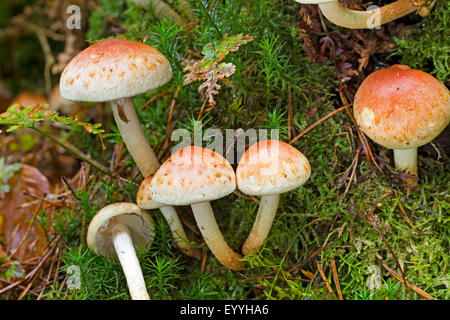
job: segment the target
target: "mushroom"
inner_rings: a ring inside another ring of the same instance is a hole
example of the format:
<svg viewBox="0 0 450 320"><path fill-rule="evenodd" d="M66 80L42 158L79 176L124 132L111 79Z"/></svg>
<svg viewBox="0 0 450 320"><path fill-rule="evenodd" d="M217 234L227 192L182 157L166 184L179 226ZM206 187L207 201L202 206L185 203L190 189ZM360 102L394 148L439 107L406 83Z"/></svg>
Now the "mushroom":
<svg viewBox="0 0 450 320"><path fill-rule="evenodd" d="M150 184L151 196L155 201L166 204L179 206L190 205L200 231L206 243L216 258L224 265L232 270L240 270L244 265L240 260L242 256L234 252L227 244L218 226L211 206L210 201L227 196L236 189L235 171L224 157L214 151L195 146L189 146L179 150L163 163L154 176Z"/></svg>
<svg viewBox="0 0 450 320"><path fill-rule="evenodd" d="M18 104L22 105L23 107L27 107L36 105L41 106L48 104L48 100L47 99L44 95L38 93L34 93L24 92L22 93L21 93L17 96L11 101L11 105Z"/></svg>
<svg viewBox="0 0 450 320"><path fill-rule="evenodd" d="M411 0L398 0L392 3L383 6L376 10L361 11L348 9L341 5L338 0L297 0L295 1L304 4L318 4L321 11L325 17L333 23L346 28L355 29L364 29L377 27L383 24L390 22L415 11L419 7Z"/></svg>
<svg viewBox="0 0 450 320"><path fill-rule="evenodd" d="M137 194L137 204L140 208L148 210L159 209L165 217L166 215L168 222L171 217L176 215L175 209L171 206L154 201L151 197L150 184L154 176L148 176L141 184L139 190ZM181 223L179 219L175 221L170 221L169 226L170 224L171 231L174 237L175 242L180 249L188 255L199 259L201 258L200 251L190 246L188 242L187 237Z"/></svg>
<svg viewBox="0 0 450 320"><path fill-rule="evenodd" d="M261 196L261 200L255 221L250 234L242 247L242 251L244 255L257 252L261 248L269 233L277 210L280 194L293 190L304 184L310 177L311 169L307 158L299 151L290 145L281 141L275 140L265 140L254 144L246 151L240 160L236 171L237 183L239 190L248 195Z"/></svg>
<svg viewBox="0 0 450 320"><path fill-rule="evenodd" d="M159 87L168 82L172 76L172 72L169 62L159 51L147 45L132 41L120 39L107 39L91 46L79 53L66 67L62 74L60 81L60 89L62 98L73 101L98 102L110 101L117 126L128 149L144 177L153 174L159 166L158 160L144 135L133 104L133 97Z"/></svg>
<svg viewBox="0 0 450 320"><path fill-rule="evenodd" d="M148 45L132 41L120 39L107 39L91 46L79 53L67 66L63 72L60 81L61 96L65 99L74 101L97 102L109 101L113 111L115 120L125 144L134 159L144 178L153 174L158 168L160 164L153 150L148 143L143 132L134 107L132 98L137 95L159 87L168 82L172 76L172 70L168 61L160 52ZM165 217L169 224L182 225L175 211L170 212L166 209Z"/></svg>
<svg viewBox="0 0 450 320"><path fill-rule="evenodd" d="M150 246L154 235L154 224L153 219L149 213L140 209L137 205L130 203L115 203L107 206L100 210L93 218L88 228L87 239L87 243L93 252L108 258L118 258L124 272L127 282L130 294L133 300L150 300L145 283L141 268L135 251L135 247L144 248Z"/></svg>
<svg viewBox="0 0 450 320"><path fill-rule="evenodd" d="M411 175L418 176L417 153L417 148L431 141L443 131L450 121L450 94L448 89L434 77L424 72L412 69L405 65L394 65L390 67L378 70L372 73L362 82L355 95L353 106L354 116L361 130L375 142L389 149L393 149L395 166L398 170L403 171ZM408 181L414 185L416 181Z"/></svg>

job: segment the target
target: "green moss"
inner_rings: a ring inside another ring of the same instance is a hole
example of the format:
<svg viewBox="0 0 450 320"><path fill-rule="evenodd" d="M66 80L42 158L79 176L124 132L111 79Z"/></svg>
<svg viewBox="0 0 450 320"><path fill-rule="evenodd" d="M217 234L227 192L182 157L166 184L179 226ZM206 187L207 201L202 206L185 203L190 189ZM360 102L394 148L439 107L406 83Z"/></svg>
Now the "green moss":
<svg viewBox="0 0 450 320"><path fill-rule="evenodd" d="M393 52L401 57L401 63L408 65L413 68L423 69L430 72L443 82L447 80L450 75L450 62L449 58L450 44L450 3L447 1L437 1L432 13L416 24L406 37L402 39L394 38L397 47Z"/></svg>
<svg viewBox="0 0 450 320"><path fill-rule="evenodd" d="M341 112L321 124L293 144L308 157L312 168L311 178L304 186L282 195L277 215L267 241L259 252L246 257L247 267L240 272L232 272L220 264L211 254L199 235L186 227L189 239L194 239L208 256L203 273L202 262L186 257L174 246L168 226L158 211L152 211L156 224L155 238L150 249L138 253L150 294L154 299L330 299L335 297L328 292L317 270L317 260L322 266L336 294L331 268L331 258L336 262L338 276L344 299L422 299L392 277L382 266L381 259L396 272L400 272L389 249L364 216L371 212L377 224L402 266L409 281L438 299L448 299L449 193L450 178L445 163L449 158L436 161L426 157L420 157L421 182L417 191L402 194L393 178L372 172L363 154L359 154L355 180L346 194L347 181L343 174L352 164L359 141L345 112ZM295 135L340 106L340 102L336 97L337 78L333 64L310 63L302 48L296 27L300 5L290 0L277 1L265 0L251 2L242 0L220 1L190 1L197 23L189 31L167 20L157 18L151 10L145 10L128 1L101 0L97 3L105 13L127 28L121 36L153 45L168 58L174 71L174 78L163 87L136 97L134 101L146 135L151 145L155 146L162 142L174 93L179 89L173 121L175 128L186 128L192 132L194 121L203 103L197 84L183 86L183 59L198 58L190 52L198 52L207 44L221 39L222 35L249 34L255 39L226 57L226 61L236 65L236 72L229 78L231 86L223 85L216 99L217 105L203 117L203 128L238 129L259 128L280 129L282 140L288 141L287 110L292 106ZM55 212L55 230L64 237L63 272L71 265L78 265L82 275L82 289L70 293L74 299L129 299L125 279L118 263L94 255L86 246L84 236L89 222L98 209L110 203L122 201L133 202L141 179L126 183L93 172L86 186L75 190L77 201L74 210L60 209ZM404 39L398 41L394 54L401 56L402 63L431 72L443 81L448 75L448 4L442 3ZM212 203L217 221L226 240L234 250L239 251L253 224L257 210L256 203L233 194ZM105 165L111 160L114 145L122 141L116 127L112 122L105 138L106 151L102 149L95 137L75 128L71 133L75 145ZM107 19L94 10L90 13L88 39L95 40L114 35ZM371 292L367 288L368 268L378 266L382 276L381 288ZM121 173L130 177L135 167L132 158L124 151ZM60 299L65 295L58 290L63 282L59 282L43 296L50 299ZM195 226L190 207L176 208L184 220ZM145 108L141 108L149 99L162 92L170 93ZM310 261L306 260L326 243L330 244ZM402 217L400 203L405 208L409 221ZM372 143L374 154L380 154L381 149ZM305 281L309 271L314 277L314 281ZM49 222L41 217L43 225Z"/></svg>

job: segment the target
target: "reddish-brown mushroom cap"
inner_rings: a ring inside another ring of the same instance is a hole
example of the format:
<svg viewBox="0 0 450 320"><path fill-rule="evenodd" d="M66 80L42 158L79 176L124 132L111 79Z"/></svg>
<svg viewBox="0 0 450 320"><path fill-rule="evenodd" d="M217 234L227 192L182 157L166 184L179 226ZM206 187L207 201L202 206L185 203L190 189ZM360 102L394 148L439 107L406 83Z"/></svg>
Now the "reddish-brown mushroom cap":
<svg viewBox="0 0 450 320"><path fill-rule="evenodd" d="M61 76L60 85L61 95L66 99L76 101L97 102L114 100L138 95L161 86L171 79L172 71L169 62L158 50L142 43L120 39L107 39L91 46L79 53L68 65Z"/></svg>
<svg viewBox="0 0 450 320"><path fill-rule="evenodd" d="M311 172L311 168L307 159L300 151L288 144L277 140L265 140L254 144L246 151L240 160L236 173L238 188L244 193L257 196L279 194L292 190L298 187L308 180Z"/></svg>
<svg viewBox="0 0 450 320"><path fill-rule="evenodd" d="M43 95L36 93L36 94L25 92L23 92L17 96L12 100L11 104L19 104L23 106L23 107L27 107L35 105L39 105L41 106L47 104L48 104L48 102L47 98Z"/></svg>
<svg viewBox="0 0 450 320"><path fill-rule="evenodd" d="M153 200L163 203L173 205L185 205L218 199L226 196L234 191L236 187L235 175L232 167L224 157L214 151L195 146L191 146L180 149L175 153L161 166L152 179L150 187Z"/></svg>
<svg viewBox="0 0 450 320"><path fill-rule="evenodd" d="M389 68L378 70L369 75L363 82L356 93L353 106L356 121L363 131L373 140L384 147L392 149L407 149L416 148L429 142L442 132L448 124L450 119L450 94L448 89L434 77L422 71L411 69L407 66L401 65L395 65Z"/></svg>

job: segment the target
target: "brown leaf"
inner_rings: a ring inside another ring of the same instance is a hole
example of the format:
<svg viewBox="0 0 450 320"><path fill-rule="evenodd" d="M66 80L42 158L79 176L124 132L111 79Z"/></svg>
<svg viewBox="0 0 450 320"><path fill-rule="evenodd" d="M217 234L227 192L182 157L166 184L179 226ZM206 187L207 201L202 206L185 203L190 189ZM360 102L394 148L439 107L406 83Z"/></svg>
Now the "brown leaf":
<svg viewBox="0 0 450 320"><path fill-rule="evenodd" d="M12 177L8 182L11 190L0 201L0 215L3 221L1 228L0 233L4 239L4 246L9 254L16 251L13 257L19 260L23 261L40 255L47 243L44 231L39 224L37 219L33 219L39 208L42 210L41 201L35 199L38 197L43 197L50 192L50 185L47 178L36 168L28 165L23 165L21 170ZM20 247L16 249L22 240Z"/></svg>

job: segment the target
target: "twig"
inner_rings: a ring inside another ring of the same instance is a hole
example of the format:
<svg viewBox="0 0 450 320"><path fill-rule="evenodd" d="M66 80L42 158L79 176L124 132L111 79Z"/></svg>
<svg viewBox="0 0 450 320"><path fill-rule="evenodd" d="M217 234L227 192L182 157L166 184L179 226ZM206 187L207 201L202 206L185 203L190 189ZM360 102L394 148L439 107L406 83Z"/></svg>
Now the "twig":
<svg viewBox="0 0 450 320"><path fill-rule="evenodd" d="M322 267L318 261L316 262L317 268L329 292L333 294L334 297L335 295L335 294L332 289L330 284L322 268Z"/></svg>
<svg viewBox="0 0 450 320"><path fill-rule="evenodd" d="M337 113L348 108L351 105L344 105L344 106L337 109L332 112L326 116L317 121L302 132L289 142L290 145L302 137L307 133L313 129L318 125L331 117Z"/></svg>
<svg viewBox="0 0 450 320"><path fill-rule="evenodd" d="M405 280L407 285L407 288L411 289L418 294L423 297L429 300L437 300L437 299L433 297L418 287ZM391 269L390 269L384 261L385 260L381 260L381 262L384 268L393 276L398 280L402 282L403 282L403 280L401 276L396 273Z"/></svg>
<svg viewBox="0 0 450 320"><path fill-rule="evenodd" d="M335 284L337 289L338 295L340 300L344 300L342 294L338 277L337 270L336 266L335 261L333 258L333 256L331 256L331 267Z"/></svg>

